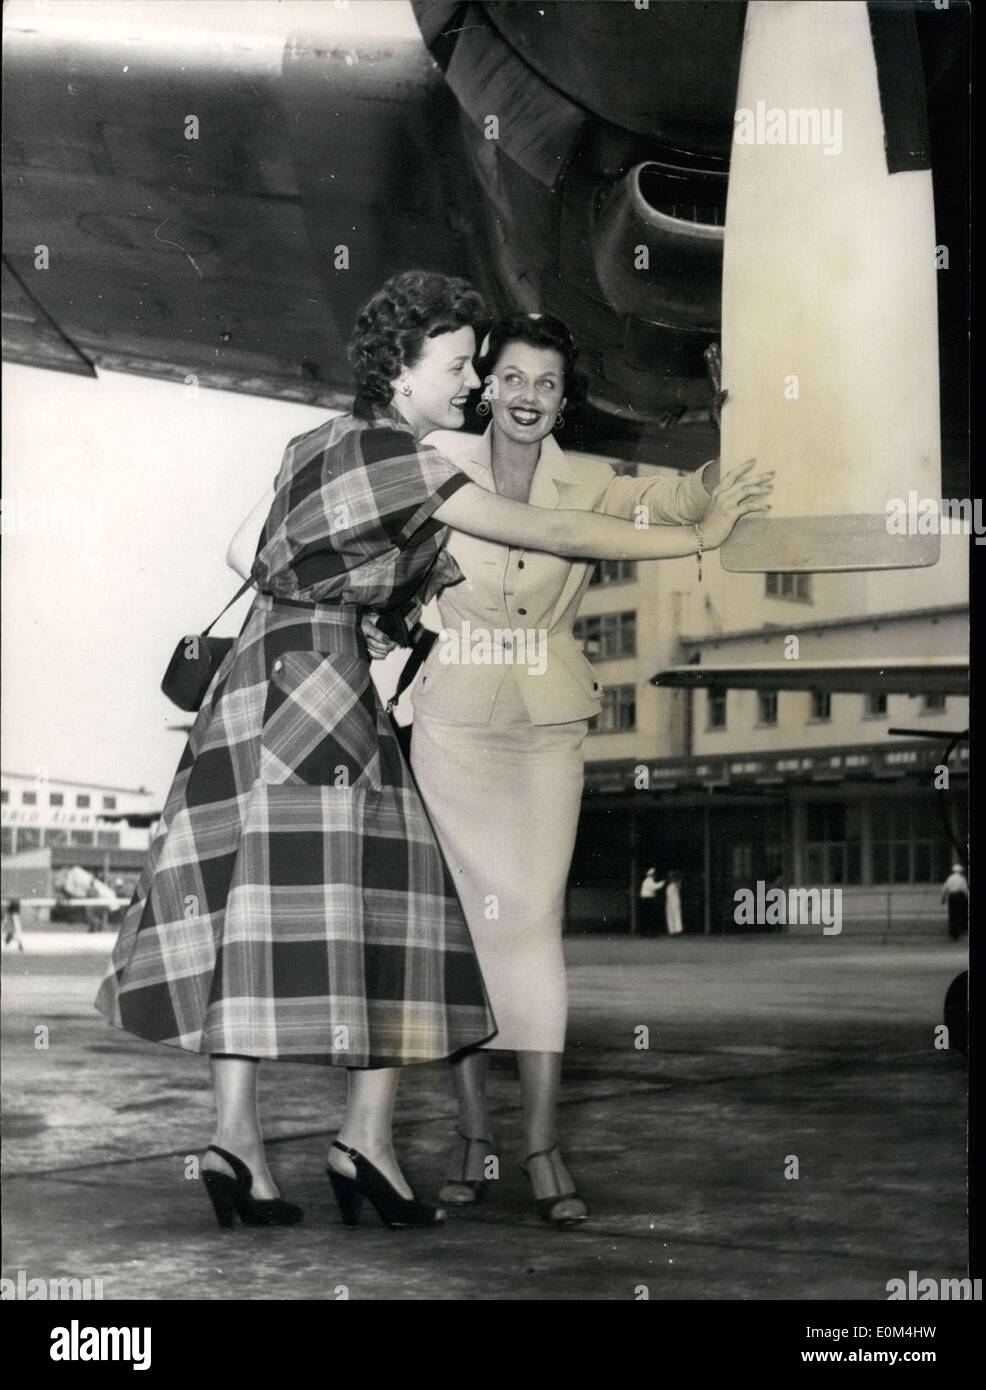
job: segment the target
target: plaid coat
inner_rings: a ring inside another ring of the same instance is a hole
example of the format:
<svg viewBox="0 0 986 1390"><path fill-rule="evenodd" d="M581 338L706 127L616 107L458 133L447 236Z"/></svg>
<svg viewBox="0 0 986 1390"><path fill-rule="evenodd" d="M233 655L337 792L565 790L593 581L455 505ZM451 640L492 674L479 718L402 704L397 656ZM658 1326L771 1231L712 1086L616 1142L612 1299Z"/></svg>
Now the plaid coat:
<svg viewBox="0 0 986 1390"><path fill-rule="evenodd" d="M367 423L344 415L289 443L252 570L259 592L235 645L216 673L191 733L95 1005L111 1023L144 1037L190 1050L362 1067L390 1066L441 1059L497 1032L471 940L451 879L388 717L376 697L359 622L364 609L393 613L425 600L462 574L443 546L448 532L431 515L467 478L432 449L420 447L394 414Z"/></svg>

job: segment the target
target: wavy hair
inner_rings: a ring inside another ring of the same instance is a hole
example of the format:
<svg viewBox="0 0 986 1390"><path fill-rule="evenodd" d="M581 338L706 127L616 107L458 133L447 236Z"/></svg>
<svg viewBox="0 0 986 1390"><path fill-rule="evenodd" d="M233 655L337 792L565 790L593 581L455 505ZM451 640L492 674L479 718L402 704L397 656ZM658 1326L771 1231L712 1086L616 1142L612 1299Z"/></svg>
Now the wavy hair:
<svg viewBox="0 0 986 1390"><path fill-rule="evenodd" d="M352 413L369 420L375 408L389 404L393 395L393 382L404 368L413 367L419 359L426 339L467 326L475 327L488 317L480 294L464 279L422 270L408 270L390 277L360 310L347 351L357 387Z"/></svg>
<svg viewBox="0 0 986 1390"><path fill-rule="evenodd" d="M575 406L585 397L585 377L576 368L579 350L570 331L562 321L552 316L516 312L496 320L482 343L476 365L478 374L484 382L492 375L504 349L511 342L522 342L535 348L556 350L562 358L564 371L564 393L568 406Z"/></svg>

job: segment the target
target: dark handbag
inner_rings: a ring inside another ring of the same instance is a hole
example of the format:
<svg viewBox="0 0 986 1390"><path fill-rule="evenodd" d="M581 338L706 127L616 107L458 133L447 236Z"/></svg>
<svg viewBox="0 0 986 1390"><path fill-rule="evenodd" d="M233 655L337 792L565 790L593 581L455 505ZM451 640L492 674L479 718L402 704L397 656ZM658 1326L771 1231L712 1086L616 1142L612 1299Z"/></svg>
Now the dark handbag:
<svg viewBox="0 0 986 1390"><path fill-rule="evenodd" d="M422 628L421 634L416 641L409 657L402 670L395 690L386 707L403 754L406 761L410 761L412 731L413 724L403 725L398 723L394 711L403 693L408 689L438 638L437 632Z"/></svg>
<svg viewBox="0 0 986 1390"><path fill-rule="evenodd" d="M181 710L191 712L199 709L213 677L234 643L235 638L209 637L212 628L225 613L253 584L252 577L247 579L208 627L201 634L184 636L176 646L161 684L161 691Z"/></svg>

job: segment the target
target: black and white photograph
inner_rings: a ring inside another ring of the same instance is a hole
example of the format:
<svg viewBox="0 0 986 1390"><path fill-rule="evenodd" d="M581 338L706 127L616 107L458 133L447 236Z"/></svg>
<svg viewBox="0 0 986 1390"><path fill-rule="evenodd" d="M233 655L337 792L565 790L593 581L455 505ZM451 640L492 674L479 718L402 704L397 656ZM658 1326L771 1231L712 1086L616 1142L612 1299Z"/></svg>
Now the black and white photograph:
<svg viewBox="0 0 986 1390"><path fill-rule="evenodd" d="M791 1325L784 1368L824 1361L943 1364L983 1294L970 1209L970 951L977 951L970 824L970 578L986 541L970 446L971 34L968 0L7 0L3 8L3 646L2 653L3 1299L42 1304L38 1356L147 1370L182 1350L163 1304L255 1305L265 1339L298 1302L656 1302L701 1309L707 1338L736 1304ZM249 1355L249 1322L228 1325L231 1351Z"/></svg>

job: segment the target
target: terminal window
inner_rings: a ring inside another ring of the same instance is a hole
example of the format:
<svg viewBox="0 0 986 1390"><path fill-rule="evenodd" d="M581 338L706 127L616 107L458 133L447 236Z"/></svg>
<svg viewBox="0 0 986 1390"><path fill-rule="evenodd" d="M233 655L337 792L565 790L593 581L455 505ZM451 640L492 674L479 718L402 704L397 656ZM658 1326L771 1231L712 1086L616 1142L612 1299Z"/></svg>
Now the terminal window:
<svg viewBox="0 0 986 1390"><path fill-rule="evenodd" d="M602 712L589 722L589 733L594 734L601 734L633 731L636 726L636 717L635 687L630 685L604 687L601 696Z"/></svg>

